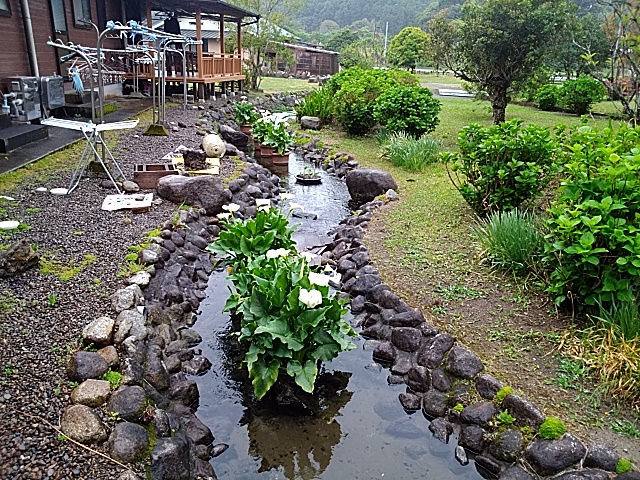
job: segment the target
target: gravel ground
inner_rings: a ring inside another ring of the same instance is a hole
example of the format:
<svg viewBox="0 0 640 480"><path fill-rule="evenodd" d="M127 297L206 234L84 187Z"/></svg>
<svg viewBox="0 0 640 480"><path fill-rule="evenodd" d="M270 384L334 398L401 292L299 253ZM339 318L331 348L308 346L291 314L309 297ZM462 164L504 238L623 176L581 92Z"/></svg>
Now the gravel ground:
<svg viewBox="0 0 640 480"><path fill-rule="evenodd" d="M41 258L51 261L52 273L43 273L42 265L16 277L0 279L0 479L94 479L116 479L121 469L98 455L59 439L58 432L46 423L58 426L61 411L69 402L70 386L65 374L66 359L78 348L82 328L98 316L109 313L107 297L125 283L116 276L128 246L141 243L144 233L157 227L178 208L167 201L153 207L148 213L136 214L126 211L104 212L100 208L105 195L116 192L100 188L101 178L86 178L70 196L58 196L35 192L34 186L0 194L13 197L17 201L0 204L0 220L19 220L31 229L2 236L0 243L6 245L23 238L35 245ZM141 137L144 127L123 132L115 155L126 176L132 180L133 164L160 163L160 157L181 145L196 149L203 139L196 134L195 123L202 111L168 108L166 117L169 122L181 122L187 125L166 137ZM71 173L52 172L52 178L44 187L67 187ZM228 175L235 167L234 162L222 160L221 176ZM55 275L74 268L78 270L67 280L62 280Z"/></svg>

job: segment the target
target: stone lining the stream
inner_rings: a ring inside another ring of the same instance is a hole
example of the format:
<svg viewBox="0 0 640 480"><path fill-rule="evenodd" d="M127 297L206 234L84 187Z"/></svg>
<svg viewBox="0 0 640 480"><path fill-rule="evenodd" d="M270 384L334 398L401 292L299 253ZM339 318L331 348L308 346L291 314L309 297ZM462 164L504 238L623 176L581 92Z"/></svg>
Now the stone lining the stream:
<svg viewBox="0 0 640 480"><path fill-rule="evenodd" d="M84 443L107 442L109 453L119 461L136 463L150 457L148 473L153 480L215 479L215 473L208 460L225 451L225 444L216 444L213 432L196 416L199 400L198 385L185 375L201 375L212 366L197 347L202 338L191 329L212 269L211 256L202 249L220 233L218 220L205 210L180 210L178 218L164 222L161 233L139 256L149 264L147 270L129 278L131 285L114 293L111 300L113 316L97 318L84 329L83 337L100 349L96 352L78 352L70 359L67 370L70 379L81 382L72 395L73 404L62 413L61 426L66 435ZM437 439L447 443L454 433L461 448L455 454L461 462L473 457L484 475L505 479L525 479L559 475L563 479L640 479L636 472L614 475L618 457L610 448L598 444L589 448L569 433L554 441L525 439L519 427L529 427L533 433L545 417L536 406L515 394L508 395L499 406L492 399L505 384L483 372L484 366L475 353L457 344L455 337L428 324L421 311L410 307L382 282L363 242L364 231L373 214L384 202L376 200L365 204L333 230L331 247L322 255L323 263L334 265L343 276L341 290L349 295L355 326L360 327L375 360L389 368L389 384L406 384L406 390L398 399L407 411L419 411L432 420L429 428ZM276 199L282 191L279 178L250 159L242 174L228 185L225 195L241 207L236 215L243 219L255 215L257 198ZM516 419L515 427L499 431L490 426L496 413L506 408ZM112 392L100 378L111 369L122 373L122 385ZM126 471L118 479L131 480L135 476ZM459 403L465 407L459 413L452 409Z"/></svg>

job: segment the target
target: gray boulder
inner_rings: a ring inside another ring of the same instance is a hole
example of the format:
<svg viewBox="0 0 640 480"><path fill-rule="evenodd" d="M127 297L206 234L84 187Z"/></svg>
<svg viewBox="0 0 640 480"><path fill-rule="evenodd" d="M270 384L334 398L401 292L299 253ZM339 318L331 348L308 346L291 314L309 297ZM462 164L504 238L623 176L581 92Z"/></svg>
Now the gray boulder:
<svg viewBox="0 0 640 480"><path fill-rule="evenodd" d="M151 475L154 480L189 480L190 476L189 460L190 462L189 448L186 440L180 437L172 437L170 438L162 438L158 440L151 454L151 466L150 464Z"/></svg>
<svg viewBox="0 0 640 480"><path fill-rule="evenodd" d="M62 432L72 439L84 444L89 444L102 442L107 439L107 434L104 426L92 409L84 405L73 405L68 407L63 411L60 422Z"/></svg>
<svg viewBox="0 0 640 480"><path fill-rule="evenodd" d="M246 149L248 143L249 137L247 135L228 126L220 124L219 128L221 137L227 142L242 150Z"/></svg>
<svg viewBox="0 0 640 480"><path fill-rule="evenodd" d="M133 462L149 449L149 439L147 431L141 426L135 423L123 422L117 424L110 436L107 447L111 455L116 459L123 462Z"/></svg>
<svg viewBox="0 0 640 480"><path fill-rule="evenodd" d="M303 129L307 129L318 130L321 128L321 122L320 118L313 116L302 116L300 120L300 124Z"/></svg>
<svg viewBox="0 0 640 480"><path fill-rule="evenodd" d="M485 368L482 362L476 354L469 350L461 347L456 346L451 349L447 358L446 365L446 370L453 375L467 379L473 378Z"/></svg>
<svg viewBox="0 0 640 480"><path fill-rule="evenodd" d="M23 239L13 244L5 251L0 254L0 277L12 276L23 272L36 265L39 261L39 257L27 241Z"/></svg>
<svg viewBox="0 0 640 480"><path fill-rule="evenodd" d="M494 439L489 449L490 453L496 458L508 462L515 462L519 457L522 451L524 443L524 439L522 434L519 430L513 429L509 429L498 433Z"/></svg>
<svg viewBox="0 0 640 480"><path fill-rule="evenodd" d="M91 407L98 407L106 402L110 394L110 385L108 381L91 379L88 379L76 387L71 394L71 399L73 403L85 405Z"/></svg>
<svg viewBox="0 0 640 480"><path fill-rule="evenodd" d="M611 449L603 445L593 445L589 450L584 461L584 467L597 468L613 472L615 470L620 457Z"/></svg>
<svg viewBox="0 0 640 480"><path fill-rule="evenodd" d="M122 289L117 290L111 297L112 306L117 314L124 310L132 308L138 305L143 296L141 289L138 285L130 285Z"/></svg>
<svg viewBox="0 0 640 480"><path fill-rule="evenodd" d="M107 410L116 413L122 418L129 421L137 421L141 412L143 411L146 399L146 395L144 389L139 386L127 386L125 385L118 388L111 397L107 404Z"/></svg>
<svg viewBox="0 0 640 480"><path fill-rule="evenodd" d="M387 190L392 189L397 191L398 187L395 181L389 173L383 171L371 169L354 169L346 175L346 183L351 197L355 202L360 204L372 201L378 196L385 193Z"/></svg>
<svg viewBox="0 0 640 480"><path fill-rule="evenodd" d="M561 472L578 463L584 456L586 452L585 446L576 438L569 434L566 434L555 440L548 440L538 439L531 443L525 451L525 457L536 473L542 476L551 476Z"/></svg>
<svg viewBox="0 0 640 480"><path fill-rule="evenodd" d="M69 360L66 371L70 380L75 381L83 381L90 378L95 379L100 379L108 369L107 363L103 357L94 352L89 352L81 351L74 354Z"/></svg>
<svg viewBox="0 0 640 480"><path fill-rule="evenodd" d="M527 400L515 394L511 394L506 397L502 403L502 407L508 410L510 414L516 418L516 424L523 426L528 426L536 430L545 419L544 415L537 407Z"/></svg>
<svg viewBox="0 0 640 480"><path fill-rule="evenodd" d="M229 199L225 190L219 178L211 175L202 175L194 177L190 177L175 175L169 175L159 178L157 186L157 191L159 196L174 203L200 207L205 209L208 215L214 215L222 211L222 207Z"/></svg>

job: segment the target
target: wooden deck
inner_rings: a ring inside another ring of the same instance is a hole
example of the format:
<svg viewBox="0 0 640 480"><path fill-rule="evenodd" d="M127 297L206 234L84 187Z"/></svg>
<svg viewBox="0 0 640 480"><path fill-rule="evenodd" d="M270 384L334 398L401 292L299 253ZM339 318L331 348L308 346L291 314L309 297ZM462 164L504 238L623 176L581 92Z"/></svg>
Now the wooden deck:
<svg viewBox="0 0 640 480"><path fill-rule="evenodd" d="M186 57L187 82L207 84L227 82L242 81L247 78L242 73L242 59L240 55L234 54L203 53L199 62L195 52L186 52ZM136 63L133 59L127 66L125 75L126 79L152 80L155 76L156 80L160 76L157 68L154 75L150 63ZM166 81L180 83L184 81L183 66L181 55L176 53L167 53Z"/></svg>

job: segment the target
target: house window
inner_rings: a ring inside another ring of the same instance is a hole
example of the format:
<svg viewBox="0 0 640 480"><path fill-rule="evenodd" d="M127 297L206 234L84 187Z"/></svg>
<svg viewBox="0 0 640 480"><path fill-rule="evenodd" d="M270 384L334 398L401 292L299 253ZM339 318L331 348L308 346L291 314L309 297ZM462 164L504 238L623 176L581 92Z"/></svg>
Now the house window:
<svg viewBox="0 0 640 480"><path fill-rule="evenodd" d="M90 0L73 0L74 22L74 26L81 28L92 28L91 21L92 21L91 12Z"/></svg>
<svg viewBox="0 0 640 480"><path fill-rule="evenodd" d="M67 34L67 25L65 16L64 1L62 0L50 0L51 9L53 21L54 30L56 34Z"/></svg>
<svg viewBox="0 0 640 480"><path fill-rule="evenodd" d="M11 16L11 10L9 0L0 0L0 15L5 16Z"/></svg>

